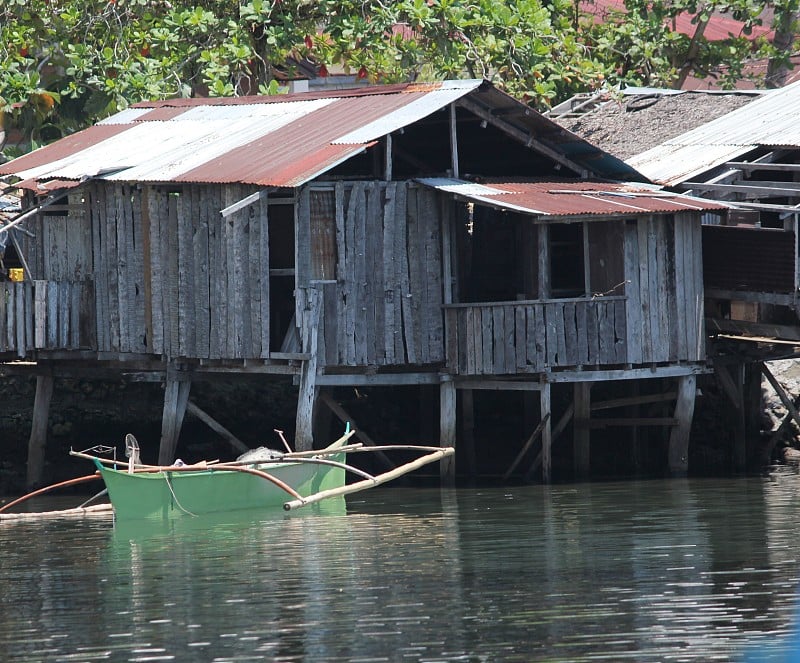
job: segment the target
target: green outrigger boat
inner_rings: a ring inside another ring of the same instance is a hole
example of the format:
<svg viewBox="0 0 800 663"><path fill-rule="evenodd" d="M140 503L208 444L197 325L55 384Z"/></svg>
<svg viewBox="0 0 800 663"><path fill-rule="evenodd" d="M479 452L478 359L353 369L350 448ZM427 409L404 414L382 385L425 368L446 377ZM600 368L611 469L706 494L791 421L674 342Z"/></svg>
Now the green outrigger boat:
<svg viewBox="0 0 800 663"><path fill-rule="evenodd" d="M347 430L343 436L324 449L305 452L281 452L269 449L269 459L242 459L231 462L206 461L189 465L178 463L168 466L145 465L138 462L138 447L131 435L126 438L128 461L120 461L85 452L70 451L71 455L91 460L104 483L117 520L170 519L249 510L289 510L374 487L453 454L455 449L409 445L366 446L348 443L355 431ZM372 475L346 463L347 454L373 451L381 452L399 450L425 453L420 457L379 475ZM356 475L357 480L347 485L348 474Z"/></svg>

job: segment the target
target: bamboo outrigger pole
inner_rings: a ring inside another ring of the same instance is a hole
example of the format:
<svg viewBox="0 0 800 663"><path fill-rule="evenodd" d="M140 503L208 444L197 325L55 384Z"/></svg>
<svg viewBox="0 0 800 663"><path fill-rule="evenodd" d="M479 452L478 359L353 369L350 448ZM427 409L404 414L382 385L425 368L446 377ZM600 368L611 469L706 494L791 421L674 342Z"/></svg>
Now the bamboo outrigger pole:
<svg viewBox="0 0 800 663"><path fill-rule="evenodd" d="M302 497L284 503L284 509L288 511L321 501L328 498L341 496L361 491L385 483L425 465L448 456L454 455L455 449L451 447L446 447L435 451L380 475L351 484L319 492L306 497Z"/></svg>
<svg viewBox="0 0 800 663"><path fill-rule="evenodd" d="M93 474L64 481L41 488L18 498L0 508L0 514L11 508L31 498L51 491L58 488L65 487L94 480L100 479L100 474L97 472Z"/></svg>

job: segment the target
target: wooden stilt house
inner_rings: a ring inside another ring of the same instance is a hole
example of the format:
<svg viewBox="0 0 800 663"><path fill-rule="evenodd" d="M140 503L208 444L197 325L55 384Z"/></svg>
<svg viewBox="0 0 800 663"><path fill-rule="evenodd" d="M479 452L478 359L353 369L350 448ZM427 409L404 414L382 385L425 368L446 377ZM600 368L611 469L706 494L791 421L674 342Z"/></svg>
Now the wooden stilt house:
<svg viewBox="0 0 800 663"><path fill-rule="evenodd" d="M633 169L482 81L454 81L272 97L188 99L141 103L77 134L0 167L26 193L22 213L5 227L25 267L25 282L6 284L0 319L0 351L7 362L34 359L39 376L29 454L29 483L38 483L46 438L46 414L55 376L80 369L98 374L146 374L166 383L159 462L172 461L186 407L224 433L223 428L188 400L192 380L294 374L299 384L295 441L301 449L312 446L315 408L321 402L346 418L326 389L338 386L432 386L438 390L441 444L456 443L459 405L467 466L474 452L469 443L474 389L539 394L529 405L534 431L525 446L512 442L512 455L538 444L543 478L551 478L551 442L573 419L575 468L588 470L592 404L588 386L607 381L679 380L679 388L665 391L676 407L675 416L627 421L633 425L667 425L673 432L668 466L675 472L685 471L696 374L705 370L700 225L702 214L724 214L725 205L649 188ZM572 385L574 400L557 422L551 418L551 385ZM451 478L456 469L449 463L441 472Z"/></svg>

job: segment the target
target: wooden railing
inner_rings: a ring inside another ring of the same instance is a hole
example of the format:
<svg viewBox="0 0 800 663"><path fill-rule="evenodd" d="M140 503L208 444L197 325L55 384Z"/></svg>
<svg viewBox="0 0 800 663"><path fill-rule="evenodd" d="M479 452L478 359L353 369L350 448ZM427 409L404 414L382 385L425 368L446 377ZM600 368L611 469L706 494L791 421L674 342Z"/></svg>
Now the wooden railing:
<svg viewBox="0 0 800 663"><path fill-rule="evenodd" d="M47 281L38 280L30 282L0 282L0 352L15 354L20 357L25 357L34 350L63 350L96 349L96 330L94 294L94 285L91 280L75 281Z"/></svg>
<svg viewBox="0 0 800 663"><path fill-rule="evenodd" d="M448 369L466 375L493 375L534 373L553 368L622 364L627 362L626 297L609 297L464 304L453 304L445 307Z"/></svg>

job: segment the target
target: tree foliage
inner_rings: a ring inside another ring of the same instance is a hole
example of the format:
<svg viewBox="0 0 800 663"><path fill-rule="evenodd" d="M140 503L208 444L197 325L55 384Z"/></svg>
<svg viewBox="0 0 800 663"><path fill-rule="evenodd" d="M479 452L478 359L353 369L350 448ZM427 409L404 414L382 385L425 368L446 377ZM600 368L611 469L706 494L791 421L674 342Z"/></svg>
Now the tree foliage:
<svg viewBox="0 0 800 663"><path fill-rule="evenodd" d="M24 141L33 145L65 134L140 100L199 95L224 96L249 93L277 93L281 74L291 73L292 62L313 61L323 76L335 66L373 83L484 76L514 95L540 107L604 83L669 84L692 71L723 62L737 64L753 45L744 37L713 45L702 38L704 26L713 11L724 11L752 26L763 8L762 0L626 0L626 15L593 22L581 13L578 0L297 0L4 0L0 7L0 114L6 125L24 129ZM695 15L697 30L693 38L669 29L671 19L685 10ZM776 0L793 8L799 0Z"/></svg>

